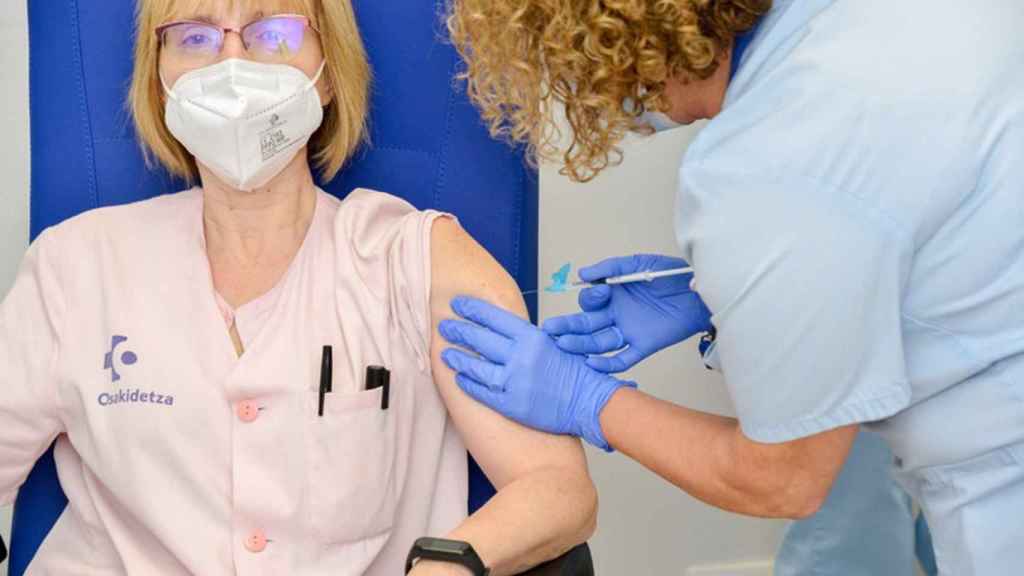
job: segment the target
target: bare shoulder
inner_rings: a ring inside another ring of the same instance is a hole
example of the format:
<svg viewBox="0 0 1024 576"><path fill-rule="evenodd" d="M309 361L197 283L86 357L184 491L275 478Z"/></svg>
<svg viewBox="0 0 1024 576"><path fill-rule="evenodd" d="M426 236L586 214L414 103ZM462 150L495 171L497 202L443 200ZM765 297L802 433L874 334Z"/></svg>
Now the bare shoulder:
<svg viewBox="0 0 1024 576"><path fill-rule="evenodd" d="M443 216L434 223L431 233L431 302L436 315L438 304L442 304L442 310L447 310L447 302L455 295L467 295L483 298L525 317L526 309L522 297L514 280L489 252L485 249L452 218Z"/></svg>

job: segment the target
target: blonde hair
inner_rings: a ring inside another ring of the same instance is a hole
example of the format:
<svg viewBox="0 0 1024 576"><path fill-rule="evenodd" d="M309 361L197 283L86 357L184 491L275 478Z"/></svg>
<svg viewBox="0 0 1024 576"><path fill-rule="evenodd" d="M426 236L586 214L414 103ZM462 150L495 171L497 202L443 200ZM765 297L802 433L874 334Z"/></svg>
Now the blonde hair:
<svg viewBox="0 0 1024 576"><path fill-rule="evenodd" d="M369 86L372 76L350 2L346 0L278 0L280 10L307 16L319 32L325 64L323 76L332 99L325 109L323 123L310 140L310 157L325 181L333 178L365 137ZM164 121L164 94L158 71L159 57L159 42L154 30L161 24L191 13L210 0L138 0L135 61L128 102L147 162L151 165L157 160L172 173L194 183L198 177L195 159L171 134ZM254 5L257 0L230 0Z"/></svg>
<svg viewBox="0 0 1024 576"><path fill-rule="evenodd" d="M650 132L651 128L637 121L645 110L666 110L669 105L663 93L668 79L694 80L710 78L736 35L750 29L771 6L771 0L449 0L447 23L452 40L467 64L462 76L467 82L468 91L494 136L526 143L529 159L562 160L562 173L577 181L587 181L607 167L622 161L618 144L628 132ZM554 115L556 101L563 104L572 139L563 151L556 146L560 135Z"/></svg>

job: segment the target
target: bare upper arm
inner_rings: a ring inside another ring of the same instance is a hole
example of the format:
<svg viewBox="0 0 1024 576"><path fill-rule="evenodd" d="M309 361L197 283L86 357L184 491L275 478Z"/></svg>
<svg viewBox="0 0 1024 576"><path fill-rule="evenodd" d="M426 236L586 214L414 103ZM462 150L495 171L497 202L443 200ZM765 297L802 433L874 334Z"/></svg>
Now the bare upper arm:
<svg viewBox="0 0 1024 576"><path fill-rule="evenodd" d="M551 467L574 467L586 474L586 462L579 439L538 432L515 423L469 397L455 383L454 374L441 359L441 351L450 346L437 331L438 323L447 318L456 318L449 305L451 298L458 295L469 295L490 301L523 317L527 316L525 304L515 282L496 260L451 218L440 218L434 222L431 234L431 361L434 378L448 410L468 449L497 488L535 469Z"/></svg>

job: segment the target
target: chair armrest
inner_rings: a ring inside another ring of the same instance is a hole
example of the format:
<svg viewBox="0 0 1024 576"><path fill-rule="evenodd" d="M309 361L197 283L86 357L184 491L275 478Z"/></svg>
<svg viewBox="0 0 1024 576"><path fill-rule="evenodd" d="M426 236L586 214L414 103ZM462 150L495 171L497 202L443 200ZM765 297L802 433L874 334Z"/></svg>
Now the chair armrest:
<svg viewBox="0 0 1024 576"><path fill-rule="evenodd" d="M532 569L519 576L594 576L594 569L590 550L587 544L583 543L560 557L546 563L539 565Z"/></svg>

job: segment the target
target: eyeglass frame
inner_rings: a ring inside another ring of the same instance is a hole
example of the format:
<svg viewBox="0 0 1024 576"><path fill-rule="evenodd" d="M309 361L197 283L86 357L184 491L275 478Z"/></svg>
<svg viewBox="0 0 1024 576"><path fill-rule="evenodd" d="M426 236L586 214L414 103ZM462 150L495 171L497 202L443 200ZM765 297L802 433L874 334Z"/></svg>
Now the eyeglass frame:
<svg viewBox="0 0 1024 576"><path fill-rule="evenodd" d="M224 47L224 42L229 32L237 34L247 52L249 48L245 41L244 32L248 27L271 18L287 18L302 21L305 27L314 31L319 37L321 33L308 16L290 13L283 14L275 14L258 18L247 23L239 28L224 27L207 21L185 19L168 22L157 26L154 30L160 50L164 48L163 34L169 27L185 24L191 24L210 27L219 31L222 35L221 44L217 53L220 54Z"/></svg>

